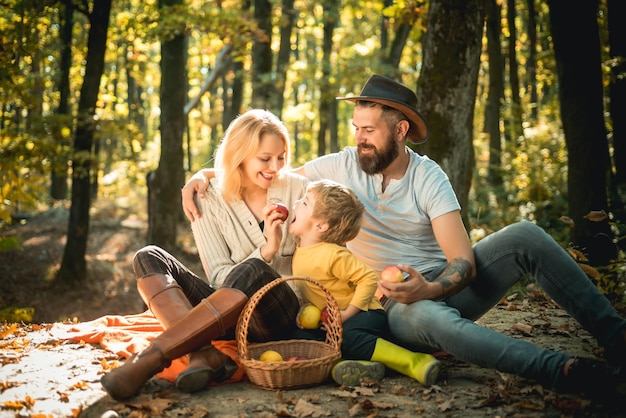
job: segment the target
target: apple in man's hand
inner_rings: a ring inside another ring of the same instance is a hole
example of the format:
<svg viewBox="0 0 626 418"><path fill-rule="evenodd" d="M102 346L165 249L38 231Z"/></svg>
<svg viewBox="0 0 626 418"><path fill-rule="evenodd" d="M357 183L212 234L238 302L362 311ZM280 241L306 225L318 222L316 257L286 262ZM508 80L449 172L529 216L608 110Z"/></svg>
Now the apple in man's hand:
<svg viewBox="0 0 626 418"><path fill-rule="evenodd" d="M280 215L279 219L283 221L287 220L287 219L289 215L289 210L286 205L285 205L281 203L275 203L276 207L274 211L279 213Z"/></svg>
<svg viewBox="0 0 626 418"><path fill-rule="evenodd" d="M393 265L392 266L388 266L383 269L380 274L381 279L387 281L393 282L395 283L399 283L404 281L404 277L402 272L397 266Z"/></svg>

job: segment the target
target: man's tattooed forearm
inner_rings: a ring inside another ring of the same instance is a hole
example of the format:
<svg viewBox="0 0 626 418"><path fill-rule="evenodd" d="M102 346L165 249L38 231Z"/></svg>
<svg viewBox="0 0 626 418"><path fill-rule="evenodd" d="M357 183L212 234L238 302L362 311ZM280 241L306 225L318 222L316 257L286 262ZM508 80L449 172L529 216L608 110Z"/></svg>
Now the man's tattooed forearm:
<svg viewBox="0 0 626 418"><path fill-rule="evenodd" d="M445 295L446 294L455 287L459 287L459 290L465 286L465 284L471 280L471 276L472 268L471 263L467 260L458 258L451 261L448 266L435 281L441 284Z"/></svg>

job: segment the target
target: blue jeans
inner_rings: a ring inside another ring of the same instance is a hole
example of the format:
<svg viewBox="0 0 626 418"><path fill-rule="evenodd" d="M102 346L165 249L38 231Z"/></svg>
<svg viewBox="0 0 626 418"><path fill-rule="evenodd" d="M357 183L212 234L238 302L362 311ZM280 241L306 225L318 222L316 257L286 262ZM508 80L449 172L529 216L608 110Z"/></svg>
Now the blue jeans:
<svg viewBox="0 0 626 418"><path fill-rule="evenodd" d="M553 388L565 363L571 355L541 348L531 343L504 335L473 323L496 304L516 282L528 274L535 278L545 292L597 339L598 343L605 347L616 344L623 336L626 326L626 321L619 316L609 301L605 298L572 258L542 229L529 222L521 222L506 227L478 242L474 247L477 269L477 279L457 294L440 301L423 300L408 305L394 302L387 309L390 331L399 343L417 351L442 350L464 361L533 379L549 388ZM441 270L430 272L427 279L431 280L439 274Z"/></svg>

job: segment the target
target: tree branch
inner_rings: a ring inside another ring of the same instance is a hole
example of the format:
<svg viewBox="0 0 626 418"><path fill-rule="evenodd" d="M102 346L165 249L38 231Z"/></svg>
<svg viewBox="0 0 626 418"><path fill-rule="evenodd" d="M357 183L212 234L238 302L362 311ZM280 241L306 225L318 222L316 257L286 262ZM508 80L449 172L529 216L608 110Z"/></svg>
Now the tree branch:
<svg viewBox="0 0 626 418"><path fill-rule="evenodd" d="M231 62L231 57L230 53L232 49L232 45L226 45L219 53L216 62L216 64L213 70L206 79L199 93L186 104L184 108L184 114L187 115L191 110L197 106L203 94L211 88L215 82L218 76L220 76L226 69Z"/></svg>

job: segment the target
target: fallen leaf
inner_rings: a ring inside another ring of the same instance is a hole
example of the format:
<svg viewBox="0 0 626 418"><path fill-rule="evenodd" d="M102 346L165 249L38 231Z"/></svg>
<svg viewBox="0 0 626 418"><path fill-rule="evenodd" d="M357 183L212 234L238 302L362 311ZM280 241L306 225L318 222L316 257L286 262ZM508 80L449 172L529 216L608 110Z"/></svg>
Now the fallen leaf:
<svg viewBox="0 0 626 418"><path fill-rule="evenodd" d="M575 226L574 220L569 217L565 216L562 216L558 219L561 221L566 224L569 228L574 228Z"/></svg>
<svg viewBox="0 0 626 418"><path fill-rule="evenodd" d="M541 411L545 410L545 403L543 402L537 402L530 400L524 400L511 404L514 406L518 407L522 409L525 409L537 411Z"/></svg>
<svg viewBox="0 0 626 418"><path fill-rule="evenodd" d="M80 405L76 408L73 408L71 409L72 413L72 417L74 418L78 418L82 412L83 411L83 407L84 406Z"/></svg>
<svg viewBox="0 0 626 418"><path fill-rule="evenodd" d="M401 385L395 385L391 388L390 393L392 394L399 395L403 395L407 393L407 389L405 386Z"/></svg>
<svg viewBox="0 0 626 418"><path fill-rule="evenodd" d="M361 415L361 405L357 403L348 409L348 414L350 417L354 417L360 415Z"/></svg>
<svg viewBox="0 0 626 418"><path fill-rule="evenodd" d="M126 405L130 406L134 408L149 411L154 415L161 415L162 412L178 402L170 399L153 398L151 395L140 395L135 398L130 402L126 402Z"/></svg>
<svg viewBox="0 0 626 418"><path fill-rule="evenodd" d="M296 417L311 417L316 418L314 417L331 416L330 412L322 408L301 399L299 399L294 408L294 413Z"/></svg>
<svg viewBox="0 0 626 418"><path fill-rule="evenodd" d="M375 395L374 391L370 388L364 387L355 387L354 392L356 394L363 396L373 396Z"/></svg>
<svg viewBox="0 0 626 418"><path fill-rule="evenodd" d="M329 394L340 398L356 398L357 394L352 391L346 390L337 390L333 391L330 391Z"/></svg>
<svg viewBox="0 0 626 418"><path fill-rule="evenodd" d="M15 410L19 410L25 407L25 405L20 401L4 401L1 408L6 409Z"/></svg>
<svg viewBox="0 0 626 418"><path fill-rule="evenodd" d="M451 398L450 398L439 404L438 409L442 412L444 412L452 408L452 403L453 399Z"/></svg>
<svg viewBox="0 0 626 418"><path fill-rule="evenodd" d="M512 329L527 335L532 335L533 329L531 325L519 323L516 323L511 326Z"/></svg>
<svg viewBox="0 0 626 418"><path fill-rule="evenodd" d="M86 389L90 386L85 381L81 381L76 383L75 384L68 387L69 390L78 389Z"/></svg>
<svg viewBox="0 0 626 418"><path fill-rule="evenodd" d="M574 248L569 247L567 250L570 255L575 261L579 261L586 262L588 261L587 257L580 251Z"/></svg>
<svg viewBox="0 0 626 418"><path fill-rule="evenodd" d="M582 217L593 222L600 222L605 220L608 219L608 214L603 210L599 210L601 211L591 211L586 215Z"/></svg>
<svg viewBox="0 0 626 418"><path fill-rule="evenodd" d="M373 398L372 402L374 406L378 409L388 410L389 409L396 408L397 404L391 402L383 401L379 401Z"/></svg>
<svg viewBox="0 0 626 418"><path fill-rule="evenodd" d="M67 393L63 392L57 391L58 396L59 394L59 399L61 402L68 403L69 401L69 396Z"/></svg>
<svg viewBox="0 0 626 418"><path fill-rule="evenodd" d="M589 276L596 279L600 279L602 275L599 271L592 267L586 264L581 263L577 263L585 273Z"/></svg>
<svg viewBox="0 0 626 418"><path fill-rule="evenodd" d="M0 393L4 392L4 390L14 387L16 387L21 383L6 381L2 382L0 382Z"/></svg>
<svg viewBox="0 0 626 418"><path fill-rule="evenodd" d="M5 324L0 331L0 339L4 339L6 337L15 333L18 328L18 327L16 323L13 323L9 324Z"/></svg>

